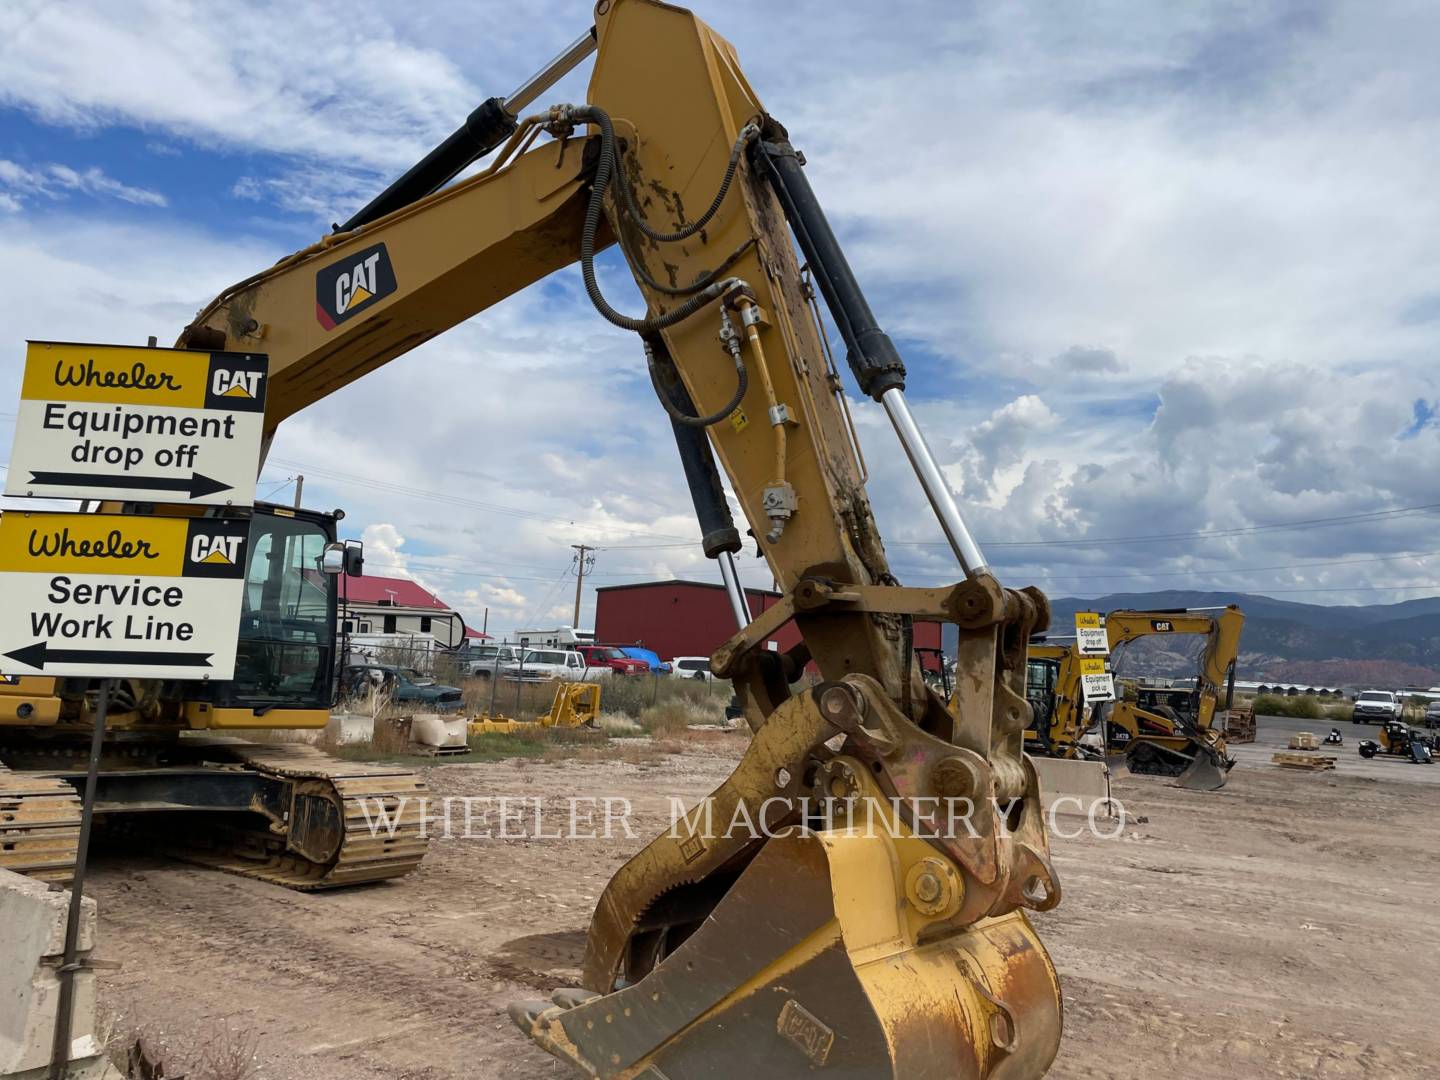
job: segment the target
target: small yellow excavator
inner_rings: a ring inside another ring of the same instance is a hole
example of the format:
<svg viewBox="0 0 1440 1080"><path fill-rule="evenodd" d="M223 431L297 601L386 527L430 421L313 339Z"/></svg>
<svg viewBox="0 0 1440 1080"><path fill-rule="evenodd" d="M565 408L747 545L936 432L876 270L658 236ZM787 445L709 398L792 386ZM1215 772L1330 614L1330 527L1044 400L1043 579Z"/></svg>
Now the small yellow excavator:
<svg viewBox="0 0 1440 1080"><path fill-rule="evenodd" d="M1024 754L1026 642L1049 621L1041 592L1001 586L972 537L905 398L906 366L872 312L803 171L804 158L749 84L733 47L687 10L654 0L599 0L591 29L508 98L485 101L455 133L326 238L225 289L181 332L179 349L268 353L267 444L281 421L532 283L578 261L589 301L606 322L629 333L673 430L707 556L718 560L738 630L712 657L712 671L732 681L753 737L742 760L693 821L656 838L612 877L591 919L581 987L515 1009L516 1023L541 1045L588 1076L623 1078L943 1077L1024 1080L1046 1072L1060 1044L1061 1001L1055 969L1026 914L1060 902L1034 766ZM221 861L296 859L323 883L346 862L349 781L270 744L248 749L175 736L192 728L286 728L321 722L329 698L336 578L315 574L334 535L324 516L263 508L208 513L250 518L252 595L235 682L221 686L125 681L127 698L110 706L130 730L112 744L104 786L109 806L199 810L228 823ZM842 336L860 392L886 412L955 556L961 581L946 587L903 587L891 571L870 504L845 390L825 338L821 299ZM47 681L21 687L0 756L41 783L68 777L94 705L94 687ZM751 620L731 557L742 545L721 484L717 458L783 596ZM950 700L926 684L912 639L916 618L958 627L958 686ZM594 259L615 244L647 304L639 314L620 313L604 295ZM587 102L529 109L543 93L593 53ZM784 653L765 646L792 619L804 640ZM234 801L255 796L293 808L282 817ZM357 790L396 792L398 776L357 780ZM968 807L963 823L935 819L935 806ZM459 172L494 151L480 172L452 184ZM821 681L801 681L812 661Z"/></svg>
<svg viewBox="0 0 1440 1080"><path fill-rule="evenodd" d="M1081 740L1105 721L1105 754L1113 761L1122 761L1133 773L1176 776L1178 785L1199 791L1223 788L1232 764L1222 731L1213 725L1222 684L1225 688L1227 710L1233 695L1234 669L1245 615L1235 604L1222 609L1116 610L1104 617L1114 667L1122 665L1126 644L1150 635L1205 635L1194 687L1175 688L1144 686L1128 679L1118 684L1123 698L1109 706L1086 707L1080 688L1080 659L1074 644L1042 639L1030 643L1027 664L1027 696L1035 716L1026 732L1026 751L1043 756L1073 758L1097 755Z"/></svg>

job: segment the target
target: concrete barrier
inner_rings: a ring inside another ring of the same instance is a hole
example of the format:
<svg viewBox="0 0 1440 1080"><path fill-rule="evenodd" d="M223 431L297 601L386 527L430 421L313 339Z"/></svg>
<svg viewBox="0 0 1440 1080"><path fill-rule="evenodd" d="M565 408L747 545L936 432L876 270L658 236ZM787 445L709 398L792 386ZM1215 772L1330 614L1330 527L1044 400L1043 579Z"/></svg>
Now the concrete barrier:
<svg viewBox="0 0 1440 1080"><path fill-rule="evenodd" d="M52 890L45 884L0 868L0 1080L45 1080L51 1061L70 892ZM95 976L91 970L76 971L72 1032L70 1077L74 1080L102 1080L119 1077L104 1057L104 1050L95 1037ZM83 900L79 939L79 959L87 959L95 942L96 902L88 897Z"/></svg>
<svg viewBox="0 0 1440 1080"><path fill-rule="evenodd" d="M1082 806L1078 809L1073 801L1063 804L1058 812L1062 813L1071 812L1088 813L1092 803L1106 799L1106 778L1108 767L1104 762L1075 759L1059 759L1036 756L1032 758L1040 783L1043 803L1047 813L1058 798L1080 799Z"/></svg>

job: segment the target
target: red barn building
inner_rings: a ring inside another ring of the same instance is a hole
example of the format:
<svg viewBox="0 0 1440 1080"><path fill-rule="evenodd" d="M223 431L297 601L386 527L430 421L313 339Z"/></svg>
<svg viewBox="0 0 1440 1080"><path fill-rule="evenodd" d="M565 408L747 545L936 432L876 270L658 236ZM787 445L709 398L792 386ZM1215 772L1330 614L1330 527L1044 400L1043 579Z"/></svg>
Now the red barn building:
<svg viewBox="0 0 1440 1080"><path fill-rule="evenodd" d="M653 650L665 661L677 656L708 656L737 630L723 585L679 580L669 580L596 588L595 640L612 645L635 645ZM940 623L917 620L914 625L914 644L927 669L938 670L941 629ZM780 594L769 590L746 589L747 601L753 618L779 601ZM800 633L793 622L786 622L771 639L772 647L784 652L800 642Z"/></svg>

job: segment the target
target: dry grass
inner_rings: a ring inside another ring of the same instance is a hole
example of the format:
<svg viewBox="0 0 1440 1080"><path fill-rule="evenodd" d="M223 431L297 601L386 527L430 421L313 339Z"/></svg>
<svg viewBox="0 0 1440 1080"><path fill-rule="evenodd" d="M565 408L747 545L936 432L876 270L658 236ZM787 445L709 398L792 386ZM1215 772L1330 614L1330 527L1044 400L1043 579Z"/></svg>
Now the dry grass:
<svg viewBox="0 0 1440 1080"><path fill-rule="evenodd" d="M605 712L601 714L598 723L598 728L611 738L631 738L644 735L645 731L635 720L626 714Z"/></svg>
<svg viewBox="0 0 1440 1080"><path fill-rule="evenodd" d="M643 709L639 716L639 725L653 736L676 735L697 724L724 724L725 704L716 697L707 698L676 696Z"/></svg>
<svg viewBox="0 0 1440 1080"><path fill-rule="evenodd" d="M258 1072L259 1033L233 1019L225 1019L204 1032L170 1033L156 1023L125 1013L114 1013L105 1019L103 1027L106 1053L120 1074L130 1080L247 1080Z"/></svg>

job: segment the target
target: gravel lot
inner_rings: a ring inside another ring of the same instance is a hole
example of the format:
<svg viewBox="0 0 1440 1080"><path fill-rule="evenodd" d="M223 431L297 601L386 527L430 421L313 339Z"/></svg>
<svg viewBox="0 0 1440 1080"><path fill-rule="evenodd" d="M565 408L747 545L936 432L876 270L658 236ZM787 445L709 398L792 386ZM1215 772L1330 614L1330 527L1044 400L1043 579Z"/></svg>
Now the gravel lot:
<svg viewBox="0 0 1440 1080"><path fill-rule="evenodd" d="M1229 785L1218 793L1191 793L1151 778L1119 778L1115 790L1138 820L1118 839L1055 839L1054 850L1065 896L1060 908L1036 921L1063 975L1067 1035L1051 1077L1084 1078L1432 1077L1440 1050L1435 1024L1411 1020L1408 1005L1428 1017L1440 976L1440 868L1435 791L1440 768L1359 760L1348 723L1339 771L1311 774L1272 767L1268 756L1297 722L1262 719L1260 742L1242 748ZM744 738L735 734L689 744L683 753L649 761L525 761L430 767L427 780L436 794L539 797L555 808L572 793L631 799L637 838L579 842L541 839L436 840L421 870L401 882L311 896L169 862L101 853L91 879L100 910L100 955L123 966L100 974L102 999L123 1032L139 1027L168 1036L177 1062L227 1029L255 1041L259 1076L279 1080L558 1078L568 1074L513 1031L503 1013L507 1001L575 982L590 907L614 869L668 822L668 795L698 798L725 776Z"/></svg>

